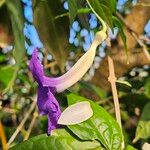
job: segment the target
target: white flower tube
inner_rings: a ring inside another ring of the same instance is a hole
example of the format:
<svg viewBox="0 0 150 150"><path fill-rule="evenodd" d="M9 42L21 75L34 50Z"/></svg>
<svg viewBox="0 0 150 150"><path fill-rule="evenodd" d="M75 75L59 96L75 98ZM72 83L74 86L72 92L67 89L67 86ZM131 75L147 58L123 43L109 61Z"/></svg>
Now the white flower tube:
<svg viewBox="0 0 150 150"><path fill-rule="evenodd" d="M74 84L81 79L91 66L93 62L96 52L96 50L97 46L103 42L106 38L106 33L102 31L98 31L100 32L97 32L95 37L92 43L90 48L77 62L68 72L61 76L57 78L53 78L52 80L53 84L55 81L55 87L57 91L57 92L61 92L70 87ZM49 82L51 82L50 79Z"/></svg>

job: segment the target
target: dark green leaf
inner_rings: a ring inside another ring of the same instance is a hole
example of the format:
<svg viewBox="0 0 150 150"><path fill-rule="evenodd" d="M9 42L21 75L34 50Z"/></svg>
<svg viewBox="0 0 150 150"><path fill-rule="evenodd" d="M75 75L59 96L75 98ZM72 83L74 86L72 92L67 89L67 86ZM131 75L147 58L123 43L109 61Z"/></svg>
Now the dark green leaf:
<svg viewBox="0 0 150 150"><path fill-rule="evenodd" d="M134 142L138 141L140 138L144 139L148 139L150 136L150 102L145 105L140 119L136 130L136 134L135 137Z"/></svg>
<svg viewBox="0 0 150 150"><path fill-rule="evenodd" d="M21 65L23 59L25 55L25 48L24 44L25 42L25 38L23 33L24 23L21 2L20 0L6 0L6 4L11 20L12 27L14 39L15 44L14 45L13 55L15 59L16 63L15 65L15 69L9 84L8 85L4 91L4 93L8 91L8 90L12 90L13 85L17 76L18 71Z"/></svg>
<svg viewBox="0 0 150 150"><path fill-rule="evenodd" d="M144 84L145 93L149 98L150 96L150 79L149 77L146 81L145 86Z"/></svg>
<svg viewBox="0 0 150 150"><path fill-rule="evenodd" d="M77 0L68 0L69 13L70 19L70 24L72 24L78 12L78 9Z"/></svg>
<svg viewBox="0 0 150 150"><path fill-rule="evenodd" d="M58 18L60 19L55 19L55 17L59 15L64 13L64 8L63 10L62 4L60 0L51 1L47 0L35 0L33 1L34 13L34 23L40 38L44 46L44 48L50 52L56 61L62 71L63 71L66 59L67 59L67 55L68 51L67 52L68 40L69 24L69 20L68 17Z"/></svg>
<svg viewBox="0 0 150 150"><path fill-rule="evenodd" d="M117 20L119 19L114 16L113 17L113 22L114 26L118 27L120 35L124 44L124 46L127 53L126 37L126 36L123 30L123 25L120 20Z"/></svg>
<svg viewBox="0 0 150 150"><path fill-rule="evenodd" d="M64 129L59 129L52 131L52 136L42 135L37 136L18 145L10 149L13 150L88 150L86 149L95 150L102 150L100 143L96 141L80 141L75 138L69 133Z"/></svg>
<svg viewBox="0 0 150 150"><path fill-rule="evenodd" d="M25 42L25 38L23 33L24 23L22 9L20 0L19 1L17 0L6 0L6 4L11 18L12 28L15 41L15 46L13 52L14 57L16 61L16 65L19 66L20 66L21 63L25 54L25 48L24 44Z"/></svg>
<svg viewBox="0 0 150 150"><path fill-rule="evenodd" d="M95 92L100 98L106 98L107 93L102 89L98 87L93 84L85 82L80 82L81 86L83 86L83 88L84 88L91 91L91 90Z"/></svg>
<svg viewBox="0 0 150 150"><path fill-rule="evenodd" d="M111 150L121 149L121 147L123 140L122 133L120 128L117 122L101 107L97 104L90 100L83 97L78 96L73 94L71 94L67 96L68 102L69 105L82 101L89 101L93 110L93 116L89 119L81 123L76 125L71 125L67 127L77 136L81 139L84 140L99 140L103 145L106 149Z"/></svg>
<svg viewBox="0 0 150 150"><path fill-rule="evenodd" d="M98 15L112 28L113 26L112 18L113 16L114 11L115 13L116 7L116 1L114 0L89 0L89 2L91 6L97 14Z"/></svg>

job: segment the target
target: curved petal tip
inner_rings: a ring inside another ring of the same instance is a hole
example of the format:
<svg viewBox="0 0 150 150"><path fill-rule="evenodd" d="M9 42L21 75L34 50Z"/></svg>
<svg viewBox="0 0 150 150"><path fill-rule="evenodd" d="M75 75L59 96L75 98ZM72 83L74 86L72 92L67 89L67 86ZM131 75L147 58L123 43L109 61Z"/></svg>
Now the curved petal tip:
<svg viewBox="0 0 150 150"><path fill-rule="evenodd" d="M93 115L93 111L91 107L89 102L88 101L85 101L81 102L71 105L64 110L61 115L60 118L59 118L57 123L59 124L66 125L73 125L83 122L87 120Z"/></svg>

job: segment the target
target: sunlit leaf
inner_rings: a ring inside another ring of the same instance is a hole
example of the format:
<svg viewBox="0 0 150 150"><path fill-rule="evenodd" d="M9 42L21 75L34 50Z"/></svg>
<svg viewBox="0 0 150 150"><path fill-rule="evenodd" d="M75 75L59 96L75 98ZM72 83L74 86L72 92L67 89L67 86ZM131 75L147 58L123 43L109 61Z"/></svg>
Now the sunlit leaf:
<svg viewBox="0 0 150 150"><path fill-rule="evenodd" d="M130 145L128 145L126 149L127 150L137 150L137 149Z"/></svg>
<svg viewBox="0 0 150 150"><path fill-rule="evenodd" d="M64 129L57 129L52 131L52 136L42 135L37 136L18 145L10 149L13 150L47 150L88 150L86 149L95 150L102 150L103 148L101 146L99 142L95 141L80 141L74 137L68 132Z"/></svg>
<svg viewBox="0 0 150 150"><path fill-rule="evenodd" d="M10 66L5 66L0 68L0 81L4 84L5 88L11 80L14 72L14 67L9 65Z"/></svg>
<svg viewBox="0 0 150 150"><path fill-rule="evenodd" d="M5 0L0 0L0 8L5 2Z"/></svg>
<svg viewBox="0 0 150 150"><path fill-rule="evenodd" d="M81 139L84 140L97 140L102 143L102 144L106 149L111 150L121 149L123 140L122 133L120 128L117 122L101 107L97 104L90 100L83 97L78 96L73 94L71 94L67 96L69 106L70 105L82 101L89 101L93 110L93 116L89 119L85 121L82 123L75 125L69 125L68 128L77 136Z"/></svg>

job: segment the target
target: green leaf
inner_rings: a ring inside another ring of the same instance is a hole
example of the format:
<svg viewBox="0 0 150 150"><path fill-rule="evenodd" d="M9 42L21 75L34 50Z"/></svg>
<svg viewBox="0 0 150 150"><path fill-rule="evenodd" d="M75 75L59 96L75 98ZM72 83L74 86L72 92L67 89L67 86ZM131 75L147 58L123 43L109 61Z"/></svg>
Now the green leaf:
<svg viewBox="0 0 150 150"><path fill-rule="evenodd" d="M130 145L128 145L126 149L127 150L137 150L137 149Z"/></svg>
<svg viewBox="0 0 150 150"><path fill-rule="evenodd" d="M112 19L114 11L115 13L116 7L116 1L114 0L88 0L91 6L97 14L99 16L112 28L113 26L113 21Z"/></svg>
<svg viewBox="0 0 150 150"><path fill-rule="evenodd" d="M128 81L116 80L117 84L118 83L124 84L130 87L132 87L132 86Z"/></svg>
<svg viewBox="0 0 150 150"><path fill-rule="evenodd" d="M64 13L64 8L63 10L62 4L60 0L54 0L56 1L50 0L52 1L46 0L35 0L33 1L34 15L34 24L36 28L40 38L43 44L45 49L52 54L53 57L56 61L62 72L63 70L64 72L65 61L66 63L67 56L68 50L67 52L68 41L69 25L69 21L68 17L58 18L60 19L55 19L55 17L59 15Z"/></svg>
<svg viewBox="0 0 150 150"><path fill-rule="evenodd" d="M5 3L5 0L0 0L0 7L4 5L3 4Z"/></svg>
<svg viewBox="0 0 150 150"><path fill-rule="evenodd" d="M144 92L150 99L150 79L149 77L146 81L145 85L144 86L145 92Z"/></svg>
<svg viewBox="0 0 150 150"><path fill-rule="evenodd" d="M15 67L14 74L13 72L12 78L10 82L6 88L5 90L4 88L4 92L5 94L8 90L12 90L13 85L17 76L18 71L22 63L23 59L25 55L25 48L24 44L25 42L25 38L23 33L24 23L21 2L20 0L6 0L6 4L11 20L12 27L15 44L14 46L13 55L14 57L16 62Z"/></svg>
<svg viewBox="0 0 150 150"><path fill-rule="evenodd" d="M124 45L126 51L126 53L128 53L127 48L126 40L126 36L123 30L123 25L119 19L118 21L118 18L114 16L113 16L112 20L113 18L113 22L114 26L118 27L120 35L124 44Z"/></svg>
<svg viewBox="0 0 150 150"><path fill-rule="evenodd" d="M0 81L5 85L3 86L7 86L10 81L11 81L14 71L14 67L9 65L10 66L5 66L0 68Z"/></svg>
<svg viewBox="0 0 150 150"><path fill-rule="evenodd" d="M15 0L11 1L13 0L6 0L6 4L10 15L11 19L12 28L15 42L15 47L13 51L13 54L16 61L16 65L19 66L20 66L21 63L25 54L25 48L24 44L25 42L25 38L23 32L24 25L23 14L22 10L21 1Z"/></svg>
<svg viewBox="0 0 150 150"><path fill-rule="evenodd" d="M52 131L52 136L48 136L44 134L45 135L40 135L26 141L10 149L13 150L47 150L88 150L86 149L95 150L102 150L100 143L96 141L80 141L75 138L68 132L64 129L57 129Z"/></svg>
<svg viewBox="0 0 150 150"><path fill-rule="evenodd" d="M136 133L135 137L134 142L137 142L140 138L144 139L148 139L150 136L150 102L145 105L139 121L136 131Z"/></svg>
<svg viewBox="0 0 150 150"><path fill-rule="evenodd" d="M78 9L77 0L68 0L69 16L70 16L70 24L72 24L78 12Z"/></svg>
<svg viewBox="0 0 150 150"><path fill-rule="evenodd" d="M73 94L71 94L67 96L68 102L69 105L82 101L89 101L93 110L93 116L89 119L79 124L75 125L69 125L68 128L77 136L81 139L84 140L95 140L93 139L100 141L105 148L109 150L112 150L121 149L122 141L123 143L123 138L121 130L118 124L102 107L90 100L83 97L78 96Z"/></svg>

